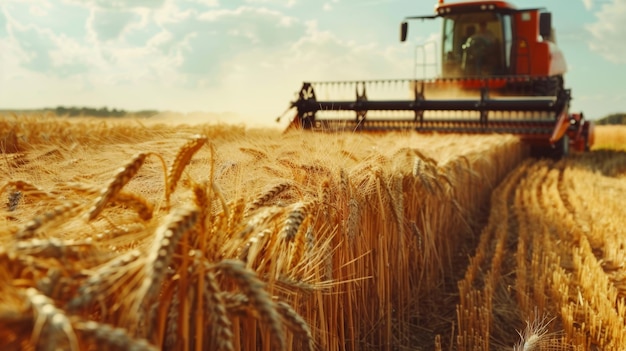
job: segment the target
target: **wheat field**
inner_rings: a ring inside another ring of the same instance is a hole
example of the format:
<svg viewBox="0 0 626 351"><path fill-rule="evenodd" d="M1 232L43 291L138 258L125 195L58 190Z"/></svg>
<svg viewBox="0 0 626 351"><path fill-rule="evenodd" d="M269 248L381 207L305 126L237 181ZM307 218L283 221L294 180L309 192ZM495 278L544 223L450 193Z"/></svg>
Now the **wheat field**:
<svg viewBox="0 0 626 351"><path fill-rule="evenodd" d="M623 199L626 194L626 152L602 149L557 161L528 159L524 146L512 135L418 135L413 133L367 134L318 134L215 125L170 125L130 119L55 118L35 115L8 115L0 119L0 198L0 350L554 350L626 350L626 272ZM608 137L599 128L597 140Z"/></svg>

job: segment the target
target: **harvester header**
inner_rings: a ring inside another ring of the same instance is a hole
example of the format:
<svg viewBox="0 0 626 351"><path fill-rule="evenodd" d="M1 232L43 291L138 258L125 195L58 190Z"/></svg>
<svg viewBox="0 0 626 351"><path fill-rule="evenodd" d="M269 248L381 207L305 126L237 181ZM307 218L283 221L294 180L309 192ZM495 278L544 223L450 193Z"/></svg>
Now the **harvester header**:
<svg viewBox="0 0 626 351"><path fill-rule="evenodd" d="M504 133L518 135L539 153L559 156L567 153L570 147L580 151L588 150L593 142L593 125L580 113L570 114L571 91L564 88L565 60L556 43L551 14L542 8L520 9L505 1L479 1L448 3L439 0L432 15L405 17L400 26L400 40L406 41L409 31L408 20L442 20L442 33L438 51L438 73L433 77L414 77L410 79L317 82L304 82L291 106L297 110L289 128L328 132L413 130L419 132L458 133ZM415 66L428 64L417 61Z"/></svg>

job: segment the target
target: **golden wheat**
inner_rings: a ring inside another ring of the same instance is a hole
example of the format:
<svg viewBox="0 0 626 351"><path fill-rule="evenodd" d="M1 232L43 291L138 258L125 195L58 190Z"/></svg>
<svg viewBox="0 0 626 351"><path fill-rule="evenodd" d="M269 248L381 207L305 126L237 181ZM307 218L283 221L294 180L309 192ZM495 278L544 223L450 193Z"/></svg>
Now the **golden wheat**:
<svg viewBox="0 0 626 351"><path fill-rule="evenodd" d="M520 141L510 136L447 136L392 133L386 135L281 133L220 126L175 127L113 121L29 117L0 119L0 138L15 151L1 158L6 204L0 211L0 348L77 348L266 350L281 347L286 350L383 350L406 349L484 350L489 349L620 350L624 348L625 281L623 223L623 205L626 158L623 153L608 150L574 155L561 162L527 160ZM110 159L127 159L130 152L138 155L111 176ZM209 139L210 159L191 162ZM42 312L36 325L37 311L24 296L30 291ZM162 167L146 161L147 156L157 157Z"/></svg>

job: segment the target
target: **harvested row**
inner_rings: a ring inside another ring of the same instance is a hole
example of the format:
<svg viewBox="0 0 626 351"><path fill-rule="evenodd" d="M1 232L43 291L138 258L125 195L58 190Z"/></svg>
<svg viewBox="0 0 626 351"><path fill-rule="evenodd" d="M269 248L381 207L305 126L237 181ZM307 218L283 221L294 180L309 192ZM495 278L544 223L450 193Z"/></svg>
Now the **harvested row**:
<svg viewBox="0 0 626 351"><path fill-rule="evenodd" d="M609 151L598 151L593 153L577 155L559 162L529 160L512 172L493 194L491 215L465 277L459 284L460 289L458 350L483 350L505 348L519 350L621 350L626 349L626 293L624 281L626 274L624 251L626 240L624 234L623 198L626 194L626 156L623 152Z"/></svg>
<svg viewBox="0 0 626 351"><path fill-rule="evenodd" d="M415 346L446 347L453 332L456 272L463 269L492 190L524 155L518 140L508 136L421 136L413 134L367 135L314 135L207 126L185 127L111 124L23 117L2 120L0 135L5 135L0 196L8 200L0 212L0 348L34 348L42 344L68 349L90 349L107 344L113 349L212 349L219 350L320 349L337 350L398 349ZM38 133L38 129L60 131L52 134Z"/></svg>

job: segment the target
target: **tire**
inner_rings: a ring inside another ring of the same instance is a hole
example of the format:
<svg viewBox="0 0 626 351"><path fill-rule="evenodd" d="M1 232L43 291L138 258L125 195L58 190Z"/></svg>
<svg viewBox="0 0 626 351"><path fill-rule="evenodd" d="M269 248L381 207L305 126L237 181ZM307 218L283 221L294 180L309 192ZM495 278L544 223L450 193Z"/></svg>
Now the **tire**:
<svg viewBox="0 0 626 351"><path fill-rule="evenodd" d="M554 146L554 149L550 151L552 151L552 158L557 159L559 159L568 155L570 150L570 142L569 137L566 133Z"/></svg>

